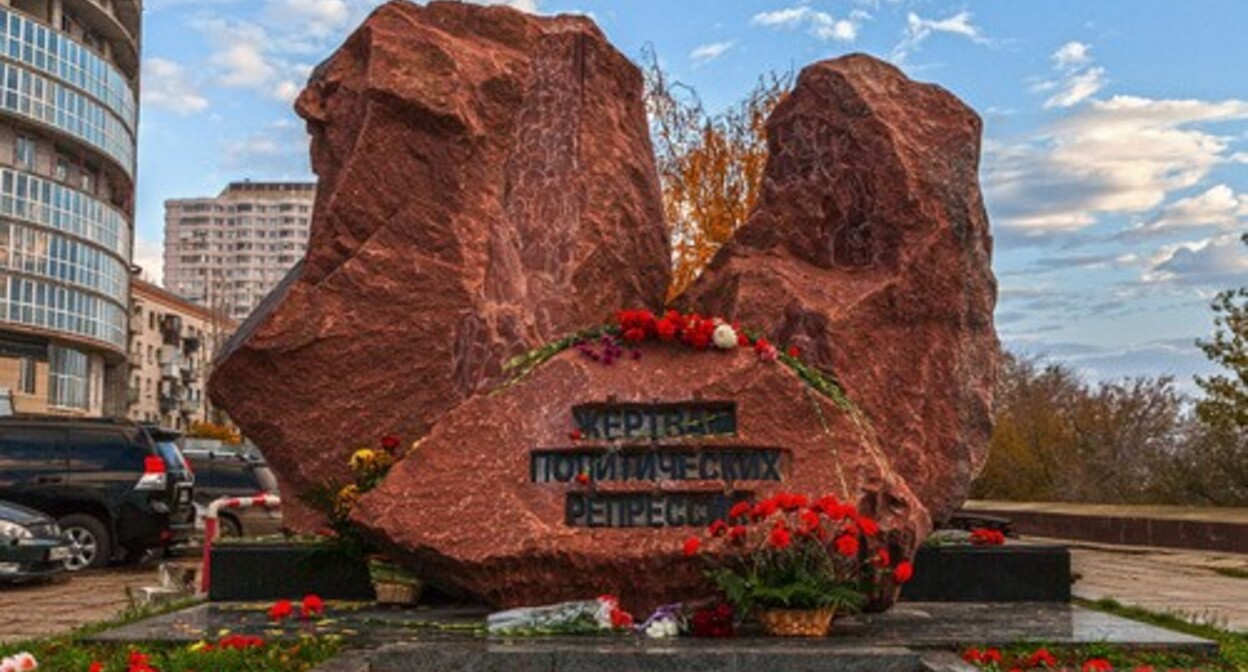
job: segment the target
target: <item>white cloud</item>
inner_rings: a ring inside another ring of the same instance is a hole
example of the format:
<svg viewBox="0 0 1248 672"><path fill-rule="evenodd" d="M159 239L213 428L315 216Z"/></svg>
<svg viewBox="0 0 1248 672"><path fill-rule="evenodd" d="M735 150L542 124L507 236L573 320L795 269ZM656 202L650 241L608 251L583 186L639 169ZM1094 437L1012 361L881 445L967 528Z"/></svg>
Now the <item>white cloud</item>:
<svg viewBox="0 0 1248 672"><path fill-rule="evenodd" d="M804 5L754 14L750 22L755 25L779 29L793 29L805 26L811 35L822 41L852 42L856 39L862 21L870 17L865 12L857 11L852 12L849 17L839 19L827 12L815 10Z"/></svg>
<svg viewBox="0 0 1248 672"><path fill-rule="evenodd" d="M1092 67L1091 47L1084 43L1071 41L1061 46L1050 57L1060 74L1058 79L1041 81L1030 87L1033 92L1054 92L1044 103L1045 109L1072 107L1090 98L1100 91L1107 83L1105 69L1101 67Z"/></svg>
<svg viewBox="0 0 1248 672"><path fill-rule="evenodd" d="M315 37L324 37L334 33L346 25L350 18L350 12L345 0L269 0L265 10L268 18L272 23L296 26L303 32Z"/></svg>
<svg viewBox="0 0 1248 672"><path fill-rule="evenodd" d="M260 46L249 42L238 42L227 47L213 55L212 62L221 68L221 83L226 86L237 87L266 87L277 74L277 69L267 59Z"/></svg>
<svg viewBox="0 0 1248 672"><path fill-rule="evenodd" d="M144 104L185 115L201 112L208 108L209 102L188 80L186 71L179 63L159 58L145 58L142 65L143 75L142 100Z"/></svg>
<svg viewBox="0 0 1248 672"><path fill-rule="evenodd" d="M1090 50L1090 45L1076 41L1072 41L1063 45L1052 54L1051 58L1054 62L1055 66L1060 69L1068 69L1083 66L1091 61Z"/></svg>
<svg viewBox="0 0 1248 672"><path fill-rule="evenodd" d="M156 241L152 241L141 232L137 232L134 240L133 263L141 269L141 279L160 286L163 282L163 243Z"/></svg>
<svg viewBox="0 0 1248 672"><path fill-rule="evenodd" d="M1079 230L1097 222L1099 215L1143 213L1160 206L1174 192L1198 186L1216 166L1230 159L1229 140L1204 127L1209 123L1248 119L1248 101L1167 100L1117 95L1107 100L1094 100L1040 131L1015 143L985 142L984 185L998 223L1030 235Z"/></svg>
<svg viewBox="0 0 1248 672"><path fill-rule="evenodd" d="M1058 85L1058 91L1046 100L1044 104L1044 108L1063 107L1070 107L1089 99L1103 88L1106 84L1105 71L1102 67L1092 67L1077 73L1073 73Z"/></svg>
<svg viewBox="0 0 1248 672"><path fill-rule="evenodd" d="M732 41L703 44L697 47L690 52L690 58L696 62L700 63L704 63L718 58L728 51L735 45Z"/></svg>
<svg viewBox="0 0 1248 672"><path fill-rule="evenodd" d="M1144 281L1150 283L1169 283L1187 285L1205 285L1216 288L1226 287L1234 283L1242 283L1244 277L1248 277L1248 255L1239 233L1228 233L1204 240L1166 246L1155 256L1152 269L1144 275Z"/></svg>
<svg viewBox="0 0 1248 672"><path fill-rule="evenodd" d="M1228 231L1240 228L1248 221L1248 194L1238 194L1227 184L1218 184L1199 194L1176 201L1164 207L1158 215L1144 226L1143 230L1153 230L1212 226Z"/></svg>
<svg viewBox="0 0 1248 672"><path fill-rule="evenodd" d="M965 10L943 19L926 19L913 12L909 13L901 42L893 49L892 58L898 62L904 62L909 55L919 50L922 44L934 34L940 33L964 37L977 44L990 44L991 42L972 21L972 14Z"/></svg>
<svg viewBox="0 0 1248 672"><path fill-rule="evenodd" d="M538 13L539 9L539 5L538 0L469 0L473 3L487 5L505 5L529 13Z"/></svg>

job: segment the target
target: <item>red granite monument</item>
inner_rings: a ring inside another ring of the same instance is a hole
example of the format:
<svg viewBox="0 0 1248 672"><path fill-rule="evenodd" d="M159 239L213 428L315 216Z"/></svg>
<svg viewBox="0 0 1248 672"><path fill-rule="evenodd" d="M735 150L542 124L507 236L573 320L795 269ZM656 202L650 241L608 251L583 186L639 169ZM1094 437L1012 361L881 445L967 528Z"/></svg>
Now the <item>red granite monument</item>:
<svg viewBox="0 0 1248 672"><path fill-rule="evenodd" d="M790 362L771 361L748 348L720 350L649 341L609 364L569 348L502 385L506 358L609 321L616 308L657 308L671 274L638 73L584 17L533 17L506 8L435 2L425 7L397 1L382 6L316 74L298 104L313 134L314 165L321 179L308 258L233 340L212 380L212 396L266 452L290 492L336 478L349 450L385 432L421 441L354 510L353 520L435 584L509 607L617 591L629 606L646 607L706 591L697 566L681 557L680 542L735 503L783 492L835 495L880 520L895 557L906 557L964 498L986 452L997 363L991 242L977 179L981 122L956 96L863 55L809 65L767 123L770 155L758 208L677 306L707 316L720 316L800 354ZM822 389L793 364L803 362L821 373Z"/></svg>

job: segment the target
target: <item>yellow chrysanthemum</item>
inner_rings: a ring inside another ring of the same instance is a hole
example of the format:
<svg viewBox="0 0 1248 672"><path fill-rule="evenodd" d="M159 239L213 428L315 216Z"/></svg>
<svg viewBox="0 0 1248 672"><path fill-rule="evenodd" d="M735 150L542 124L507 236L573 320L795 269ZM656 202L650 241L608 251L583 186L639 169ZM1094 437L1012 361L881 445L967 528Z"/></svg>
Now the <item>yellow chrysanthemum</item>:
<svg viewBox="0 0 1248 672"><path fill-rule="evenodd" d="M376 461L376 453L371 449L367 448L363 448L356 451L351 457L349 463L351 469L358 472L368 468Z"/></svg>

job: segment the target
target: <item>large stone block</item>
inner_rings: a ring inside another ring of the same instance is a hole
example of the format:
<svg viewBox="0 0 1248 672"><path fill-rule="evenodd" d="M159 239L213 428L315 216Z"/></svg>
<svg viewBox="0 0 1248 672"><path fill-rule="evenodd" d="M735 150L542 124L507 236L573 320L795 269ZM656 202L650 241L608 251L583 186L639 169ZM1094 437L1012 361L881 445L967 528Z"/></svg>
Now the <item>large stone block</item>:
<svg viewBox="0 0 1248 672"><path fill-rule="evenodd" d="M793 92L780 103L767 123L769 154L760 201L748 220L679 302L684 308L743 321L778 342L799 347L805 360L835 375L878 432L885 452L937 521L947 518L967 498L970 482L985 462L991 428L991 405L999 364L999 346L993 323L997 287L991 268L991 238L977 178L982 123L975 113L942 87L911 81L894 66L861 54L813 64L802 71Z"/></svg>
<svg viewBox="0 0 1248 672"><path fill-rule="evenodd" d="M319 183L309 248L304 262L245 324L225 349L211 381L210 394L272 461L289 497L319 481L342 477L350 450L388 432L411 438L426 434L441 415L498 378L503 361L554 337L606 319L621 305L661 306L670 278L669 250L644 108L640 73L586 17L539 18L506 8L451 2L390 2L377 9L332 57L318 67L296 105L312 136L312 159ZM313 520L291 502L287 519L305 528Z"/></svg>
<svg viewBox="0 0 1248 672"><path fill-rule="evenodd" d="M668 344L643 345L641 360L625 358L607 366L572 350L562 353L518 383L492 395L475 396L447 414L378 489L363 496L352 517L436 583L501 606L535 605L614 592L640 613L664 603L712 594L699 563L682 556L682 541L723 516L735 498L761 499L782 492L834 495L879 519L895 557L908 557L930 530L930 518L863 420L812 389L783 363L761 361L750 349L698 352Z"/></svg>

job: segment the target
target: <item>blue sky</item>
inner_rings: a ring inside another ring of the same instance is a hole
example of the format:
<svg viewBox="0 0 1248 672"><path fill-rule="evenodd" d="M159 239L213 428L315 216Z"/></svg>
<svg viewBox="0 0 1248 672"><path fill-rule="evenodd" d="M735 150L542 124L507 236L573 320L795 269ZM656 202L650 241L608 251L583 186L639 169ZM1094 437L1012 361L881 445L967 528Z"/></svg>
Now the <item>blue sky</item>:
<svg viewBox="0 0 1248 672"><path fill-rule="evenodd" d="M1170 1L948 2L933 0L511 0L504 3L540 13L574 12L591 14L621 51L635 57L651 42L674 77L695 87L711 109L734 103L764 72L796 69L817 60L852 52L867 52L898 64L913 78L942 84L979 111L986 121L982 180L997 242L995 265L1001 287L997 325L1008 348L1067 361L1097 380L1133 375L1173 375L1190 391L1192 374L1210 370L1192 341L1212 329L1208 303L1216 289L1248 282L1248 254L1236 237L1248 228L1248 44L1248 3L1236 0L1181 3ZM166 198L213 194L234 179L310 179L304 128L290 106L313 66L328 55L378 2L374 0L146 0L137 262L156 271Z"/></svg>

